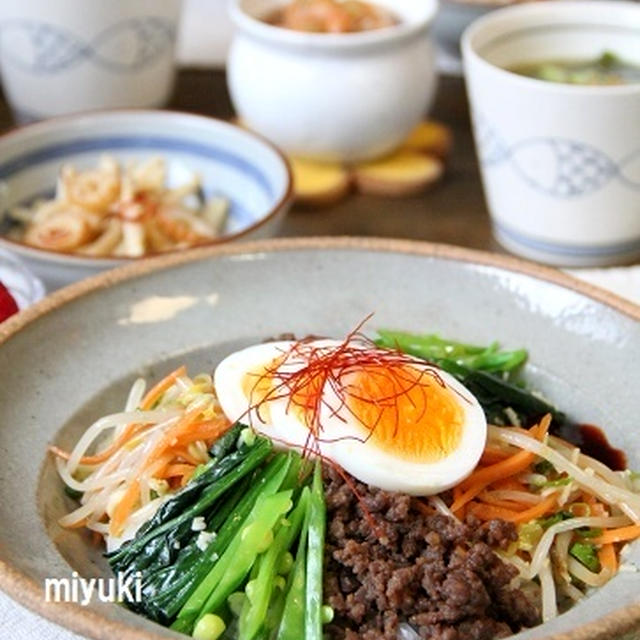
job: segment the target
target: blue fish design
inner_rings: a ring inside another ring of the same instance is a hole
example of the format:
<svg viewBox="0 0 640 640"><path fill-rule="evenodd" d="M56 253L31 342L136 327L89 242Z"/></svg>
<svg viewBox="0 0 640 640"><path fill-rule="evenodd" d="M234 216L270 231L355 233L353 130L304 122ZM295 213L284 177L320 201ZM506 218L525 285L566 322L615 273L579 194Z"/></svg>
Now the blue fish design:
<svg viewBox="0 0 640 640"><path fill-rule="evenodd" d="M631 188L640 189L640 149L637 149L636 151L630 154L620 161L620 179Z"/></svg>
<svg viewBox="0 0 640 640"><path fill-rule="evenodd" d="M526 181L537 189L556 197L570 197L584 195L600 189L617 173L616 165L607 155L586 144L558 138L525 140L511 148L511 157L514 167Z"/></svg>
<svg viewBox="0 0 640 640"><path fill-rule="evenodd" d="M0 25L0 54L6 60L27 71L45 74L53 74L64 70L74 65L79 61L87 57L88 51L85 43L72 33L55 25L27 20L17 20L6 22Z"/></svg>
<svg viewBox="0 0 640 640"><path fill-rule="evenodd" d="M106 67L116 70L136 70L150 65L158 58L163 55L172 44L175 38L174 28L163 19L152 17L144 18L136 18L116 24L102 32L93 42L92 52L96 61Z"/></svg>
<svg viewBox="0 0 640 640"><path fill-rule="evenodd" d="M159 17L147 16L128 19L110 26L95 37L92 42L87 42L67 29L53 24L31 20L11 20L0 23L0 53L4 60L34 74L48 75L57 73L90 60L97 65L115 72L132 72L151 65L172 47L176 36L175 30L171 22Z"/></svg>
<svg viewBox="0 0 640 640"><path fill-rule="evenodd" d="M502 162L509 157L509 149L486 120L480 116L476 116L475 121L477 147L480 158L486 166Z"/></svg>
<svg viewBox="0 0 640 640"><path fill-rule="evenodd" d="M632 189L640 189L640 148L617 163L602 151L589 144L574 140L556 137L526 139L509 146L489 124L485 118L478 114L474 114L478 154L485 169L508 162L520 177L534 189L551 197L568 198L584 196L599 190L616 178Z"/></svg>

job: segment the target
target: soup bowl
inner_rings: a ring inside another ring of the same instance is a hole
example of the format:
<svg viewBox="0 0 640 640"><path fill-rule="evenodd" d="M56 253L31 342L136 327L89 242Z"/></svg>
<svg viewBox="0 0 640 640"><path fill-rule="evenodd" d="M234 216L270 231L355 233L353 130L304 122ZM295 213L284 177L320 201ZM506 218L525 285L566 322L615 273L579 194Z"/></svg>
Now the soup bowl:
<svg viewBox="0 0 640 640"><path fill-rule="evenodd" d="M640 4L625 2L548 2L526 4L492 12L473 23L465 32L462 45L468 91L484 187L496 237L507 248L522 255L550 263L579 266L614 263L633 259L640 254L639 190L640 186L640 84L593 86L560 84L527 77L508 71L524 64L555 60L592 60L608 50L629 64L640 66Z"/></svg>
<svg viewBox="0 0 640 640"><path fill-rule="evenodd" d="M392 11L398 19L397 25L364 32L335 34L300 32L267 24L264 20L285 3L280 0L231 0L230 11L237 28L228 59L228 78L232 99L237 112L250 128L265 136L290 153L322 160L356 161L382 155L399 145L410 131L424 116L434 94L436 78L433 47L429 35L429 29L436 12L436 0L417 3L412 0L380 0L377 4Z"/></svg>

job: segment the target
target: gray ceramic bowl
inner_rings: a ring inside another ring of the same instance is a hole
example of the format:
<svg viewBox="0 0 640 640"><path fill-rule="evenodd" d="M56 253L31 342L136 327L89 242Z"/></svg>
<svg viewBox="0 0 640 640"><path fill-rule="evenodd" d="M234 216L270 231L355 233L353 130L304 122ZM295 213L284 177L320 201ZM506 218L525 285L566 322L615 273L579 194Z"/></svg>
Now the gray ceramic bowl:
<svg viewBox="0 0 640 640"><path fill-rule="evenodd" d="M69 577L73 570L90 577L106 571L99 549L88 544L82 533L62 530L55 521L70 507L45 448L52 441L68 447L92 419L118 408L129 384L138 375L158 376L179 362L187 362L193 371L211 369L219 358L237 347L285 331L342 335L373 311L369 327L390 326L412 330L432 330L471 341L486 342L497 338L507 347L526 345L531 355L526 374L531 382L575 418L600 423L614 443L627 451L631 468L640 468L637 383L640 358L640 308L555 271L508 258L448 247L389 240L314 239L273 241L199 250L136 263L63 289L0 327L0 523L0 587L36 612L92 638L134 640L180 637L118 606L45 604L42 585L45 577ZM620 572L610 583L552 622L520 634L517 638L570 640L619 638L640 628L640 573ZM632 545L629 561L640 564L640 544Z"/></svg>

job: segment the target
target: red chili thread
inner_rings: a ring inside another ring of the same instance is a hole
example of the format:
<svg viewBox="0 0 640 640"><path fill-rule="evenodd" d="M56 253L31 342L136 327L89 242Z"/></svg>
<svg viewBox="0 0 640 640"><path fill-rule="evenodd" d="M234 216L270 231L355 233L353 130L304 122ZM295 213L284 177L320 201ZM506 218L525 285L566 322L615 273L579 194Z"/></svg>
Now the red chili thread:
<svg viewBox="0 0 640 640"><path fill-rule="evenodd" d="M270 402L287 399L287 413L294 407L302 412L308 432L302 451L302 457L316 456L333 467L354 494L368 523L377 537L381 538L383 533L359 493L351 477L334 461L322 454L320 444L350 439L365 443L371 438L385 411L391 408L395 422L393 433L397 434L400 419L399 400L405 396L414 408L416 404L410 392L419 387L423 392L422 410L416 421L421 420L428 410L428 396L426 389L434 382L442 388L448 387L433 364L415 358L398 349L382 348L360 332L363 326L371 317L371 313L337 346L317 346L317 339L304 339L296 341L260 373L255 375L256 380L249 394L249 408L246 415L251 427L254 413L262 423L266 423L259 410ZM322 438L323 427L320 418L323 406L327 409L331 418L337 418L346 424L347 418L341 415L344 410L368 431L367 437L347 436L331 439ZM378 385L380 395L368 396L344 380L358 374L369 373L369 377L383 376ZM367 424L350 406L349 399L379 408L372 424ZM265 381L270 384L269 390L254 402L251 398L263 388ZM336 406L331 406L327 399L326 389L331 390L338 402ZM288 447L300 449L300 446L276 438L272 439ZM397 391L385 395L381 390L388 387ZM286 370L287 364L296 367L291 371ZM467 398L455 391L467 403ZM306 363L300 368L299 362Z"/></svg>
<svg viewBox="0 0 640 640"><path fill-rule="evenodd" d="M404 397L415 407L416 403L411 394L417 387L423 391L421 412L417 419L422 419L428 409L427 388L434 382L445 389L446 384L434 367L396 349L381 348L359 331L365 321L348 334L342 343L335 346L319 346L315 340L300 340L295 342L260 373L255 374L256 380L249 394L249 420L254 415L264 423L260 409L270 402L285 399L287 403L286 411L299 410L314 443L334 442L343 438L327 440L322 438L323 427L321 416L324 407L330 417L347 422L344 411L364 427L369 434L361 439L350 435L344 438L366 442L373 434L385 411L392 410L395 423L393 433L397 434L400 419L399 400ZM347 380L366 372L380 390L380 394L365 394ZM376 407L374 420L368 425L350 406L349 399ZM252 399L267 381L270 389L256 400ZM332 406L329 400L332 395L338 401ZM394 391L384 393L387 388Z"/></svg>

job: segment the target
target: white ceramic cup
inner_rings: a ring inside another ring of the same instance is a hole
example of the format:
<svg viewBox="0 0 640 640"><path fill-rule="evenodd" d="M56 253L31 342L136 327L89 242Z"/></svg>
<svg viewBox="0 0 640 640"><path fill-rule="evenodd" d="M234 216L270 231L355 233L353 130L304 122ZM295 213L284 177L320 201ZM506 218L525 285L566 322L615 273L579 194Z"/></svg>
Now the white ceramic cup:
<svg viewBox="0 0 640 640"><path fill-rule="evenodd" d="M230 11L237 28L228 59L228 78L232 99L237 112L250 128L265 136L290 153L322 160L360 160L381 155L398 146L410 131L425 115L434 93L436 77L433 48L428 32L437 8L436 0L379 0L378 4L394 12L400 19L399 25L370 31L344 34L306 33L269 25L262 20L285 3L281 0L230 0Z"/></svg>
<svg viewBox="0 0 640 640"><path fill-rule="evenodd" d="M507 8L480 18L465 31L462 43L466 80L485 192L497 240L508 249L523 256L558 265L596 265L627 261L640 255L640 83L620 86L582 86L552 83L526 77L504 70L518 64L555 59L594 59L608 50L631 64L640 65L640 4L627 2L582 2L538 2Z"/></svg>
<svg viewBox="0 0 640 640"><path fill-rule="evenodd" d="M27 121L74 112L102 108L137 107L158 107L165 104L172 91L175 70L174 50L182 0L1 0L0 5L0 66L4 91L18 120Z"/></svg>

